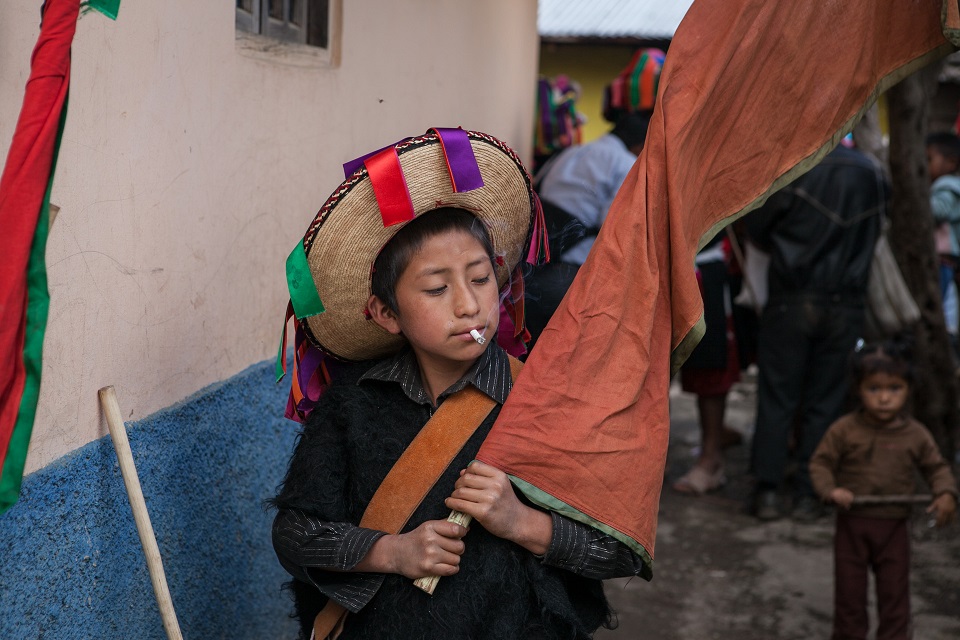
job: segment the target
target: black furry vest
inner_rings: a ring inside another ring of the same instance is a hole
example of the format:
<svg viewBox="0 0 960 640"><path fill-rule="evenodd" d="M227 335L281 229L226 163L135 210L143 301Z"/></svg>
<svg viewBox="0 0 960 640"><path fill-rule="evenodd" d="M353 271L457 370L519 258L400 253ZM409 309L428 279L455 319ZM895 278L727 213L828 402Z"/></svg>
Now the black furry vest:
<svg viewBox="0 0 960 640"><path fill-rule="evenodd" d="M457 638L464 640L559 639L570 640L588 638L611 616L600 582L540 563L530 552L511 542L495 537L474 521L464 541L466 546L457 575L443 578L432 597L423 592L404 576L388 574L374 598L360 612L349 614L341 639L394 639L399 640ZM281 508L300 508L324 521L358 523L375 490L429 417L429 408L410 401L397 383L374 381L355 382L370 365L345 372L329 390L305 426L276 504ZM412 516L403 531L409 531L428 520L445 519L450 512L443 502L450 494L460 470L471 462L499 413L499 405L489 414ZM315 616L327 599L311 585L295 580L291 585L304 639L309 637Z"/></svg>

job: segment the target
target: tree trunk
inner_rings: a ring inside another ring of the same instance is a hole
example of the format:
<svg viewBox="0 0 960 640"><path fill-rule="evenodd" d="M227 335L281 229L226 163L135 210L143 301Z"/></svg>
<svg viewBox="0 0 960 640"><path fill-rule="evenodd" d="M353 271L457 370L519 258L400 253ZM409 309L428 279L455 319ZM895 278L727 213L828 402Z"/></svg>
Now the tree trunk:
<svg viewBox="0 0 960 640"><path fill-rule="evenodd" d="M939 285L939 267L933 241L934 225L929 202L929 179L925 155L925 142L929 112L929 99L934 90L939 66L938 62L910 76L888 91L890 136L889 156L892 187L892 199L889 215L890 224L888 237L907 284L921 310L921 318L914 332L913 356L916 374L914 387L913 410L915 417L929 428L944 455L953 462L956 443L956 431L960 414L958 407L958 386L951 348L945 324Z"/></svg>

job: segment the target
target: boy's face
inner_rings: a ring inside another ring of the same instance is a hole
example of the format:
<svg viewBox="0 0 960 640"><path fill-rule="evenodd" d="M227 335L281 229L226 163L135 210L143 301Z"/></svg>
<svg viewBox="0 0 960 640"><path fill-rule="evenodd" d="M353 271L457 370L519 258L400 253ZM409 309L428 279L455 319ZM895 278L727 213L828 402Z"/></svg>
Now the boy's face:
<svg viewBox="0 0 960 640"><path fill-rule="evenodd" d="M888 423L898 416L906 404L909 394L909 385L905 379L882 372L878 372L865 377L859 387L859 394L864 410L868 414L881 423Z"/></svg>
<svg viewBox="0 0 960 640"><path fill-rule="evenodd" d="M449 231L428 238L414 255L396 283L395 292L398 310L394 312L378 304L378 299L372 297L370 310L376 322L393 334L402 334L410 343L422 369L461 370L461 376L483 352L487 345L479 345L469 334L474 328L489 340L495 339L499 318L499 300L497 284L492 262L480 242L466 231Z"/></svg>
<svg viewBox="0 0 960 640"><path fill-rule="evenodd" d="M956 173L958 169L957 160L948 158L944 155L936 148L929 145L926 149L926 153L928 168L931 180L935 180L945 175Z"/></svg>

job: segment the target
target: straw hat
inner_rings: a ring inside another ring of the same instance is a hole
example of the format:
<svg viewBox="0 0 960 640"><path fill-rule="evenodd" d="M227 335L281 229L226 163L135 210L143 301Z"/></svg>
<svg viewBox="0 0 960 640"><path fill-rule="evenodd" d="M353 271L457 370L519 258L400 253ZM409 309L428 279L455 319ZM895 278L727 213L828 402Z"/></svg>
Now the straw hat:
<svg viewBox="0 0 960 640"><path fill-rule="evenodd" d="M403 338L390 334L368 318L365 307L371 292L372 265L382 248L407 222L424 213L442 206L468 209L487 225L496 255L495 272L501 291L509 284L511 273L524 257L540 207L529 176L516 154L506 144L484 133L454 129L432 129L420 137L409 138L344 166L349 174L316 215L301 243L287 261L292 304L309 341L326 353L342 360L356 361L387 356L405 344ZM313 309L297 309L299 297L304 295L314 300ZM315 292L304 282L307 267ZM405 200L403 182L409 195Z"/></svg>

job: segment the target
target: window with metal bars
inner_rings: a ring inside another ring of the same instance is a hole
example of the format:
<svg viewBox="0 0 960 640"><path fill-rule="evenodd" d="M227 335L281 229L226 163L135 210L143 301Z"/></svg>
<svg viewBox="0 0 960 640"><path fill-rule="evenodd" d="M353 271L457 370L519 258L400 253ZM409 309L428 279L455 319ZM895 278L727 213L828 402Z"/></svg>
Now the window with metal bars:
<svg viewBox="0 0 960 640"><path fill-rule="evenodd" d="M303 44L328 49L330 41L330 0L236 0L236 29L287 42Z"/></svg>

